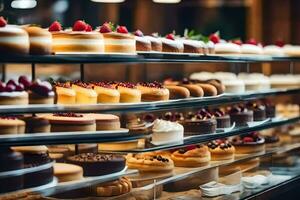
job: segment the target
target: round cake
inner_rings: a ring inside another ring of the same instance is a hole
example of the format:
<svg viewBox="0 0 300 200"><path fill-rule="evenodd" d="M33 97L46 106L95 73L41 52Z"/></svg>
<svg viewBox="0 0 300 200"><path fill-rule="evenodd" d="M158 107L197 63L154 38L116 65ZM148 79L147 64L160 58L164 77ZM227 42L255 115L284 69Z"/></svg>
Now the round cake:
<svg viewBox="0 0 300 200"><path fill-rule="evenodd" d="M58 113L54 114L44 114L46 115L41 114L40 117L42 117L50 121L51 127L51 132L59 132L88 131L96 131L96 127L95 118L88 116L79 114L71 113Z"/></svg>
<svg viewBox="0 0 300 200"><path fill-rule="evenodd" d="M29 104L54 104L54 92L50 83L46 81L41 81L38 79L32 83L28 89L29 97ZM19 82L21 81L20 76L19 81Z"/></svg>
<svg viewBox="0 0 300 200"><path fill-rule="evenodd" d="M194 145L183 148L182 148L176 151L171 155L171 159L173 160L176 167L198 167L208 165L210 160L211 160L211 155L209 151L208 150L207 146L199 145Z"/></svg>
<svg viewBox="0 0 300 200"><path fill-rule="evenodd" d="M46 30L36 26L25 26L24 29L28 34L29 35L30 47L30 54L35 55L44 55L51 54L52 52L52 35Z"/></svg>
<svg viewBox="0 0 300 200"><path fill-rule="evenodd" d="M232 144L233 144L236 150L236 154L247 154L256 153L260 153L265 151L265 139L261 137L255 132L256 133L251 133L243 135L237 137L232 140Z"/></svg>
<svg viewBox="0 0 300 200"><path fill-rule="evenodd" d="M28 188L35 187L47 184L53 181L53 165L49 163L53 162L48 153L48 148L45 146L23 146L25 147L19 146L21 147L13 147L13 150L22 153L24 157L24 168L29 168L49 164L49 167L34 172L28 173L24 175L24 188Z"/></svg>
<svg viewBox="0 0 300 200"><path fill-rule="evenodd" d="M78 52L85 53L104 53L104 47L103 36L98 32L92 31L86 23L80 20L75 22L72 30L67 30L63 31L61 25L57 21L51 24L49 30L52 34L52 40L53 38L52 46L53 52L58 53L66 53L70 52L74 53Z"/></svg>
<svg viewBox="0 0 300 200"><path fill-rule="evenodd" d="M157 118L154 122L154 124L152 130L153 131L152 135L152 139L151 143L155 145L167 144L174 143L182 142L184 134L184 130L183 126L178 123L174 122L167 121L158 119Z"/></svg>
<svg viewBox="0 0 300 200"><path fill-rule="evenodd" d="M136 85L131 83L118 83L116 87L120 93L120 102L123 103L136 103L141 102L141 98L142 96L141 91L137 89Z"/></svg>
<svg viewBox="0 0 300 200"><path fill-rule="evenodd" d="M96 121L96 129L97 131L108 130L119 130L121 128L120 121L119 117L115 115L109 114L96 114L92 113L90 114L86 114L84 115L95 119Z"/></svg>
<svg viewBox="0 0 300 200"><path fill-rule="evenodd" d="M220 139L209 142L207 145L209 150L211 154L211 160L214 161L226 160L230 160L234 158L235 148L230 142L226 140L225 140Z"/></svg>
<svg viewBox="0 0 300 200"><path fill-rule="evenodd" d="M263 50L261 46L252 44L242 44L241 47L241 53L244 54L263 54Z"/></svg>
<svg viewBox="0 0 300 200"><path fill-rule="evenodd" d="M76 95L76 104L97 104L97 97L98 97L97 93L93 90L93 86L90 84L84 83L80 81L75 81L73 82L72 83L72 89L75 91Z"/></svg>
<svg viewBox="0 0 300 200"><path fill-rule="evenodd" d="M116 29L112 23L104 23L100 28L100 33L102 33L104 38L104 43L105 53L124 53L135 54L136 52L136 43L135 36L134 36L130 34L125 26L118 26Z"/></svg>
<svg viewBox="0 0 300 200"><path fill-rule="evenodd" d="M230 116L227 114L221 109L215 109L213 114L217 122L217 128L227 128L231 127L231 123Z"/></svg>
<svg viewBox="0 0 300 200"><path fill-rule="evenodd" d="M76 102L76 94L75 90L73 90L71 85L68 81L67 83L55 83L54 92L55 90L55 103L58 104L75 104Z"/></svg>
<svg viewBox="0 0 300 200"><path fill-rule="evenodd" d="M156 101L160 101L169 100L169 91L167 88L163 87L163 85L157 82L149 83L145 82L137 84L137 88L141 91L141 98L143 102Z"/></svg>
<svg viewBox="0 0 300 200"><path fill-rule="evenodd" d="M278 56L282 56L284 55L283 50L283 48L276 45L268 45L263 48L263 53L267 55Z"/></svg>
<svg viewBox="0 0 300 200"><path fill-rule="evenodd" d="M248 122L252 122L253 120L253 111L247 109L247 108L240 106L233 106L229 111L230 116L231 120L231 123L235 123L235 124L237 127L248 126Z"/></svg>
<svg viewBox="0 0 300 200"><path fill-rule="evenodd" d="M126 158L126 163L129 169L138 169L141 173L150 172L161 173L172 172L174 168L174 164L172 160L168 157L167 157L160 155L148 155L138 154L136 155L128 154Z"/></svg>
<svg viewBox="0 0 300 200"><path fill-rule="evenodd" d="M249 102L248 102L246 106L247 106L248 109L253 111L253 120L256 121L262 121L266 119L266 111L265 106L257 103Z"/></svg>
<svg viewBox="0 0 300 200"><path fill-rule="evenodd" d="M82 167L75 165L63 163L55 163L54 166L54 174L56 178L57 178L59 182L66 182L70 181L81 180L83 177L83 171Z"/></svg>
<svg viewBox="0 0 300 200"><path fill-rule="evenodd" d="M26 89L21 84L17 84L13 79L10 79L6 84L0 81L0 105L25 105L29 103L29 96L27 92L23 90Z"/></svg>
<svg viewBox="0 0 300 200"><path fill-rule="evenodd" d="M21 134L25 133L25 122L16 118L17 117L0 117L0 135L15 134Z"/></svg>
<svg viewBox="0 0 300 200"><path fill-rule="evenodd" d="M41 117L35 116L26 116L19 118L26 122L26 128L25 133L49 133L51 130L51 128L49 120L46 119Z"/></svg>
<svg viewBox="0 0 300 200"><path fill-rule="evenodd" d="M86 153L82 153L84 154L79 154L74 156L68 157L67 162L72 164L81 166L83 169L83 175L86 176L99 176L118 172L122 171L125 167L125 159L123 156L110 154L87 153Z"/></svg>
<svg viewBox="0 0 300 200"><path fill-rule="evenodd" d="M0 53L5 55L12 54L28 54L29 52L29 37L26 31L19 27L14 25L7 25L7 24L6 20L2 17L0 17L1 24L0 27Z"/></svg>

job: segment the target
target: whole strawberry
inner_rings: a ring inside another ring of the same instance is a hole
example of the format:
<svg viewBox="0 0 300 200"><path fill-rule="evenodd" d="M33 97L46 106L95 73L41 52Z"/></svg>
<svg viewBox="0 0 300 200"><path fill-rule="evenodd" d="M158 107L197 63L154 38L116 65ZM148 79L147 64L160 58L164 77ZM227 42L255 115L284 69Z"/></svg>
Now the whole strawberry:
<svg viewBox="0 0 300 200"><path fill-rule="evenodd" d="M61 24L57 21L56 21L52 23L49 28L48 31L53 32L57 31L61 31L62 29L62 28Z"/></svg>
<svg viewBox="0 0 300 200"><path fill-rule="evenodd" d="M106 23L103 24L100 28L100 33L108 33L112 32L112 29L110 24L106 22Z"/></svg>
<svg viewBox="0 0 300 200"><path fill-rule="evenodd" d="M216 44L220 42L220 39L219 32L215 32L217 33L214 33L209 36L209 40Z"/></svg>
<svg viewBox="0 0 300 200"><path fill-rule="evenodd" d="M84 21L80 20L77 20L73 26L72 30L75 31L85 31L87 29L87 25Z"/></svg>
<svg viewBox="0 0 300 200"><path fill-rule="evenodd" d="M120 33L127 34L128 32L127 28L124 26L118 26L117 28L117 32Z"/></svg>
<svg viewBox="0 0 300 200"><path fill-rule="evenodd" d="M171 34L167 34L166 37L166 38L171 40L175 40L175 38L174 34L170 33Z"/></svg>
<svg viewBox="0 0 300 200"><path fill-rule="evenodd" d="M245 43L248 44L257 45L258 44L256 40L252 38L250 39Z"/></svg>
<svg viewBox="0 0 300 200"><path fill-rule="evenodd" d="M86 28L85 31L88 32L92 32L93 28L90 26L92 25L86 24Z"/></svg>
<svg viewBox="0 0 300 200"><path fill-rule="evenodd" d="M0 20L0 27L5 27L7 24L7 22L1 15Z"/></svg>

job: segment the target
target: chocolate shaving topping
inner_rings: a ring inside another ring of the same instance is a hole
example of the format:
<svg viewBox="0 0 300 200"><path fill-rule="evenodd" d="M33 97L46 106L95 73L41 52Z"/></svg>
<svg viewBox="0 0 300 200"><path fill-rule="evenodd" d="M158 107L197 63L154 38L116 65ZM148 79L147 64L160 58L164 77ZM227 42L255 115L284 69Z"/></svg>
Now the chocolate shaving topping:
<svg viewBox="0 0 300 200"><path fill-rule="evenodd" d="M66 117L79 117L77 118L82 117L83 117L83 115L70 112L68 113L54 113L53 116Z"/></svg>
<svg viewBox="0 0 300 200"><path fill-rule="evenodd" d="M87 89L93 89L93 86L89 84L82 82L78 80L73 82L71 83L73 84Z"/></svg>
<svg viewBox="0 0 300 200"><path fill-rule="evenodd" d="M111 89L115 89L115 87L111 84L104 82L92 82L92 84L93 84L100 87Z"/></svg>
<svg viewBox="0 0 300 200"><path fill-rule="evenodd" d="M143 82L137 83L140 85L145 87L156 88L160 88L158 89L164 88L162 84L156 81L152 82Z"/></svg>
<svg viewBox="0 0 300 200"><path fill-rule="evenodd" d="M126 82L121 82L117 84L116 88L120 87L124 87L134 89L136 89L136 85L132 83Z"/></svg>

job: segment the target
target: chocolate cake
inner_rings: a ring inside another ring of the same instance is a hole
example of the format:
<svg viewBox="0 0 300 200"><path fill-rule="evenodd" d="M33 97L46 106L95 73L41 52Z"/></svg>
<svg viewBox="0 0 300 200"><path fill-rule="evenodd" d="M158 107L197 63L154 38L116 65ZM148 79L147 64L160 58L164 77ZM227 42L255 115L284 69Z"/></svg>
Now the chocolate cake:
<svg viewBox="0 0 300 200"><path fill-rule="evenodd" d="M23 167L23 158L22 154L17 152L13 152L10 148L2 147L0 149L0 172L4 172L9 171L22 169ZM19 175L17 176L13 176L0 178L0 193L9 192L21 189L23 188L23 175Z"/></svg>
<svg viewBox="0 0 300 200"><path fill-rule="evenodd" d="M214 111L214 115L217 122L217 128L229 128L231 125L230 116L223 111L224 110L219 109L215 109Z"/></svg>
<svg viewBox="0 0 300 200"><path fill-rule="evenodd" d="M263 100L263 104L265 107L266 113L266 117L268 118L272 118L276 117L276 109L275 105L270 102L271 101Z"/></svg>
<svg viewBox="0 0 300 200"><path fill-rule="evenodd" d="M247 105L247 107L248 109L253 111L253 117L254 121L262 121L266 119L266 111L265 106L255 103L251 102L250 101Z"/></svg>
<svg viewBox="0 0 300 200"><path fill-rule="evenodd" d="M123 156L110 154L90 153L82 153L84 154L80 154L73 156L69 157L67 162L73 164L78 165L82 167L84 172L83 176L97 176L109 174L121 171L125 168L125 159Z"/></svg>
<svg viewBox="0 0 300 200"><path fill-rule="evenodd" d="M233 106L229 111L230 116L231 120L231 123L235 123L237 127L245 126L249 125L246 123L254 121L253 120L253 111L251 111L244 107L240 106Z"/></svg>

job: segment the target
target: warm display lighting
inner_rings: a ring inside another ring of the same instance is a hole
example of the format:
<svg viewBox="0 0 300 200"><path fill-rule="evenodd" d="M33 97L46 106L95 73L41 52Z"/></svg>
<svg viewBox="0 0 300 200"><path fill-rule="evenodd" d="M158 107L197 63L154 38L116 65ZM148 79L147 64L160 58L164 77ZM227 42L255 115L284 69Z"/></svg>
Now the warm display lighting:
<svg viewBox="0 0 300 200"><path fill-rule="evenodd" d="M36 0L15 0L11 2L11 6L12 8L21 9L30 9L36 7L37 3Z"/></svg>
<svg viewBox="0 0 300 200"><path fill-rule="evenodd" d="M178 3L182 1L180 0L153 0L153 2L158 3L171 3L169 4L174 3Z"/></svg>
<svg viewBox="0 0 300 200"><path fill-rule="evenodd" d="M124 0L92 0L90 1L101 3L120 3L126 1Z"/></svg>

